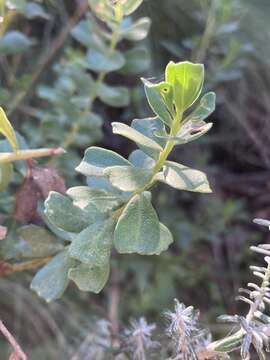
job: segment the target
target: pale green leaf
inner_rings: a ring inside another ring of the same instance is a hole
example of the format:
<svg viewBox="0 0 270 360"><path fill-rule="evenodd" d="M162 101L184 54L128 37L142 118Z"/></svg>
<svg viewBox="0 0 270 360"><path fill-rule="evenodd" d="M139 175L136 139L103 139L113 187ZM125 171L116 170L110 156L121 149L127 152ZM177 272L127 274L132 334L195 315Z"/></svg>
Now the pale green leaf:
<svg viewBox="0 0 270 360"><path fill-rule="evenodd" d="M56 192L50 192L49 196L45 202L45 215L53 225L68 232L76 233L81 231L95 221L102 218L101 214L95 206L93 203L92 205L85 210L75 206L72 202L68 197Z"/></svg>
<svg viewBox="0 0 270 360"><path fill-rule="evenodd" d="M140 41L144 39L147 35L149 31L151 25L151 21L150 18L146 17L142 17L136 21L133 24L125 26L125 22L123 25L120 30L120 37L132 41Z"/></svg>
<svg viewBox="0 0 270 360"><path fill-rule="evenodd" d="M46 19L46 20L50 19L50 16L44 9L41 5L34 2L27 2L24 11L25 16L29 19L40 18Z"/></svg>
<svg viewBox="0 0 270 360"><path fill-rule="evenodd" d="M126 137L131 140L135 142L136 144L141 146L145 149L147 149L151 151L154 150L155 152L159 152L162 151L162 148L157 142L150 138L144 135L144 134L125 124L116 122L113 122L112 125L113 133L116 134Z"/></svg>
<svg viewBox="0 0 270 360"><path fill-rule="evenodd" d="M130 101L130 97L128 88L121 86L110 86L103 83L99 86L98 91L98 97L106 104L113 107L124 107L128 105Z"/></svg>
<svg viewBox="0 0 270 360"><path fill-rule="evenodd" d="M13 171L13 165L10 163L0 163L0 192L4 191L12 179Z"/></svg>
<svg viewBox="0 0 270 360"><path fill-rule="evenodd" d="M11 55L26 51L27 50L33 45L33 41L30 39L24 34L18 31L13 30L11 31L6 32L0 40L0 50L2 54Z"/></svg>
<svg viewBox="0 0 270 360"><path fill-rule="evenodd" d="M171 62L167 65L165 73L165 80L173 86L174 90L174 102L180 113L182 113L195 102L200 95L204 79L204 66L201 64L195 64L186 61L177 63Z"/></svg>
<svg viewBox="0 0 270 360"><path fill-rule="evenodd" d="M158 86L158 84L154 84L149 81L145 79L142 79L143 83L144 83L144 87L148 102L150 106L153 111L166 125L171 126L173 119L171 114L170 113Z"/></svg>
<svg viewBox="0 0 270 360"><path fill-rule="evenodd" d="M157 248L155 252L155 255L160 255L162 252L167 250L169 246L173 241L173 238L171 233L167 227L164 224L160 223L159 222L160 236L159 243Z"/></svg>
<svg viewBox="0 0 270 360"><path fill-rule="evenodd" d="M92 146L85 151L84 157L82 161L76 169L79 172L87 176L103 176L103 170L107 167L119 165L119 166L130 165L129 161L124 158L118 154L110 150L105 149L98 147Z"/></svg>
<svg viewBox="0 0 270 360"><path fill-rule="evenodd" d="M123 67L125 63L125 60L123 56L119 51L115 50L107 54L105 52L92 48L87 52L87 54L86 59L88 68L93 71L100 72L111 72L119 69Z"/></svg>
<svg viewBox="0 0 270 360"><path fill-rule="evenodd" d="M132 163L133 166L140 168L145 168L150 169L154 167L156 163L155 161L141 150L137 150L134 150L130 155L128 160Z"/></svg>
<svg viewBox="0 0 270 360"><path fill-rule="evenodd" d="M125 15L129 15L133 13L141 4L144 1L142 0L120 0L120 1L122 5L123 11Z"/></svg>
<svg viewBox="0 0 270 360"><path fill-rule="evenodd" d="M57 255L51 260L44 267L40 269L34 277L31 284L31 289L35 291L39 296L43 298L48 302L55 300L61 297L65 290L68 285L69 280L68 277L68 273L69 269L75 266L76 261L70 257L66 250Z"/></svg>
<svg viewBox="0 0 270 360"><path fill-rule="evenodd" d="M184 120L185 122L190 120L194 122L201 121L205 120L210 114L214 112L215 108L216 98L216 96L214 92L210 92L202 96L202 97L199 104L193 112Z"/></svg>
<svg viewBox="0 0 270 360"><path fill-rule="evenodd" d="M162 172L158 173L155 178L156 180L161 181L167 184L176 189L190 191L195 192L208 193L212 192L207 179L206 175L202 172L198 170L192 169L184 165L180 164L170 161L166 161L165 165Z"/></svg>
<svg viewBox="0 0 270 360"><path fill-rule="evenodd" d="M15 132L4 111L3 108L0 107L0 133L7 138L13 149L15 151L18 149L18 145Z"/></svg>
<svg viewBox="0 0 270 360"><path fill-rule="evenodd" d="M69 252L70 256L78 260L83 263L93 266L103 266L109 262L112 243L113 239L114 221L110 220L98 221L96 222L85 229L80 233L77 236L72 242L69 248Z"/></svg>
<svg viewBox="0 0 270 360"><path fill-rule="evenodd" d="M132 166L113 166L105 169L104 174L108 176L110 181L112 185L118 188L123 191L128 191L128 192L137 190L147 184L151 180L152 176L152 171L148 169L143 169Z"/></svg>
<svg viewBox="0 0 270 360"><path fill-rule="evenodd" d="M76 267L71 269L70 270L68 275L70 280L74 281L78 287L82 291L88 291L98 293L103 289L107 281L108 281L110 269L109 264L105 264L105 265L101 267L91 266L85 264L81 264Z"/></svg>
<svg viewBox="0 0 270 360"><path fill-rule="evenodd" d="M57 241L56 237L54 236L48 231L44 228L36 225L27 225L18 229L18 235L19 241L16 247L18 251L18 257L31 258L44 257L52 255L58 252L64 248L63 244Z"/></svg>
<svg viewBox="0 0 270 360"><path fill-rule="evenodd" d="M160 230L158 217L148 197L143 192L142 194L134 196L129 202L120 217L115 228L114 239L114 245L119 253L136 253L144 255L152 255L159 251L160 237Z"/></svg>

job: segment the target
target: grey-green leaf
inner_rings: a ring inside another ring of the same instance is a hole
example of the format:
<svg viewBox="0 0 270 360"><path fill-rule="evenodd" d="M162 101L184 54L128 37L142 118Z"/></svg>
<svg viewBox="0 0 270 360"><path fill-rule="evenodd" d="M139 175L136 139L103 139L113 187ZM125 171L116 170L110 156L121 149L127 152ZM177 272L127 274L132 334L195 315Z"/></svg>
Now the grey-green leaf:
<svg viewBox="0 0 270 360"><path fill-rule="evenodd" d="M76 233L81 231L92 223L96 221L96 219L101 217L101 215L97 209L93 204L87 211L75 206L69 198L56 192L50 192L49 196L45 202L45 215L53 225L68 232Z"/></svg>
<svg viewBox="0 0 270 360"><path fill-rule="evenodd" d="M46 257L54 254L58 252L64 248L63 244L60 243L55 236L54 236L48 231L44 228L36 225L27 225L22 227L18 229L18 233L19 241L16 246L18 253L18 257L29 258Z"/></svg>
<svg viewBox="0 0 270 360"><path fill-rule="evenodd" d="M149 199L150 198L143 193L142 194L134 196L129 202L120 217L116 226L114 236L114 245L119 253L137 253L143 255L152 255L156 253L157 249L159 249L160 233L159 222L158 217Z"/></svg>
<svg viewBox="0 0 270 360"><path fill-rule="evenodd" d="M115 50L107 54L105 52L92 48L88 51L86 58L88 68L93 71L100 72L111 72L119 69L123 67L125 63L125 60L123 56L119 51Z"/></svg>
<svg viewBox="0 0 270 360"><path fill-rule="evenodd" d="M125 124L116 122L112 122L113 133L116 134L126 137L131 140L135 142L136 144L141 146L146 149L150 150L154 150L155 152L159 152L163 150L162 148L157 142L150 138L146 136L142 133L131 127Z"/></svg>
<svg viewBox="0 0 270 360"><path fill-rule="evenodd" d="M111 219L103 221L98 221L91 225L80 233L77 236L70 245L69 250L70 256L78 260L83 263L93 266L103 266L109 262L110 254L113 238L114 223Z"/></svg>
<svg viewBox="0 0 270 360"><path fill-rule="evenodd" d="M209 92L203 96L202 97L199 104L195 110L184 120L185 122L190 120L194 122L197 121L202 121L206 119L210 114L214 112L215 108L216 100L216 96L214 92Z"/></svg>
<svg viewBox="0 0 270 360"><path fill-rule="evenodd" d="M34 277L31 284L31 289L35 291L39 296L43 298L48 302L55 300L61 297L65 290L67 286L69 281L68 277L68 273L69 269L75 266L76 261L70 257L66 250L57 255L42 268L40 269Z"/></svg>
<svg viewBox="0 0 270 360"><path fill-rule="evenodd" d="M112 185L123 191L127 191L129 192L137 190L145 186L151 180L152 176L152 171L148 169L131 166L112 166L114 167L109 167L104 170L104 174L108 176L110 181Z"/></svg>
<svg viewBox="0 0 270 360"><path fill-rule="evenodd" d="M164 224L160 223L159 222L160 236L159 244L155 252L155 255L158 255L164 251L166 251L171 243L173 242L173 238L171 233L167 227Z"/></svg>
<svg viewBox="0 0 270 360"><path fill-rule="evenodd" d="M170 161L166 161L163 171L157 174L155 178L157 180L166 183L174 188L181 190L192 191L192 192L211 193L212 191L209 185L206 175L202 172L198 170L192 169L184 165L180 164Z"/></svg>
<svg viewBox="0 0 270 360"><path fill-rule="evenodd" d="M121 73L126 74L135 74L142 73L148 69L150 65L151 61L149 52L146 48L142 47L136 47L131 49L124 52L125 60L125 65L120 69Z"/></svg>
<svg viewBox="0 0 270 360"><path fill-rule="evenodd" d="M137 150L134 150L130 155L128 160L132 163L132 165L139 168L143 168L150 169L154 167L156 163L155 161L141 150Z"/></svg>
<svg viewBox="0 0 270 360"><path fill-rule="evenodd" d="M103 83L99 86L98 93L99 98L106 104L113 107L124 107L128 105L130 101L130 98L129 91L126 87L120 86L110 86Z"/></svg>
<svg viewBox="0 0 270 360"><path fill-rule="evenodd" d="M129 26L125 26L125 23L122 27L120 31L120 36L125 39L132 41L140 41L144 39L147 35L149 31L151 24L151 22L150 18L146 17L142 17Z"/></svg>
<svg viewBox="0 0 270 360"><path fill-rule="evenodd" d="M126 15L130 15L131 14L140 6L143 1L144 0L121 0L121 2L124 14Z"/></svg>
<svg viewBox="0 0 270 360"><path fill-rule="evenodd" d="M0 51L6 55L10 55L25 51L30 47L33 45L33 41L24 34L18 31L10 31L6 33L5 33L3 37L0 40Z"/></svg>
<svg viewBox="0 0 270 360"><path fill-rule="evenodd" d="M82 291L88 291L98 293L103 289L108 279L110 270L109 264L105 264L104 266L100 267L94 266L90 266L85 264L81 264L76 267L71 269L70 270L68 275L70 280L74 281L78 287Z"/></svg>

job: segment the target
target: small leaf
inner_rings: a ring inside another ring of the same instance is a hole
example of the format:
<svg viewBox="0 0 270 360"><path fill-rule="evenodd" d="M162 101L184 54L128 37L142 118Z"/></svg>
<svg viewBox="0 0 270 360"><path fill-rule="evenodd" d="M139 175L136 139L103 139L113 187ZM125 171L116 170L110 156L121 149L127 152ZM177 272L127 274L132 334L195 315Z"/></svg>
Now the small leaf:
<svg viewBox="0 0 270 360"><path fill-rule="evenodd" d="M123 67L125 63L125 60L123 56L119 51L115 50L109 54L93 48L91 48L88 52L86 58L88 68L93 71L100 72L111 72L119 69Z"/></svg>
<svg viewBox="0 0 270 360"><path fill-rule="evenodd" d="M78 260L83 263L93 266L103 266L109 262L110 255L113 239L114 221L110 220L106 220L104 221L96 222L85 229L80 233L77 236L72 242L69 248L69 252L70 256Z"/></svg>
<svg viewBox="0 0 270 360"><path fill-rule="evenodd" d="M129 202L120 217L116 226L114 236L114 245L119 253L136 253L144 255L152 255L156 253L157 249L159 249L160 237L159 221L156 213L148 197L144 194L134 196Z"/></svg>
<svg viewBox="0 0 270 360"><path fill-rule="evenodd" d="M126 137L131 140L135 142L136 144L141 146L145 149L147 149L151 151L153 150L158 153L163 150L161 146L155 141L136 130L134 128L122 123L114 122L112 124L113 133L116 134Z"/></svg>
<svg viewBox="0 0 270 360"><path fill-rule="evenodd" d="M110 86L105 84L101 84L99 87L98 91L98 95L101 100L106 104L113 107L124 107L128 105L130 101L129 91L126 87L120 86Z"/></svg>
<svg viewBox="0 0 270 360"><path fill-rule="evenodd" d="M161 138L167 136L167 134L163 122L157 117L154 118L136 119L135 118L132 122L131 127L148 138L159 144L162 148L165 146L166 140L165 140ZM159 157L160 150L153 149L148 147L146 147L142 144L137 143L141 150L151 157L155 159Z"/></svg>
<svg viewBox="0 0 270 360"><path fill-rule="evenodd" d="M105 149L93 146L85 151L84 157L82 161L76 169L79 172L87 176L103 176L103 170L107 167L119 165L121 166L126 165L130 165L129 161L124 158L118 154L110 150Z"/></svg>
<svg viewBox="0 0 270 360"><path fill-rule="evenodd" d="M70 270L68 275L70 280L74 281L78 287L82 291L88 291L98 293L103 289L107 281L108 281L110 269L109 264L107 264L102 267L90 266L85 264L81 264L76 267L71 269Z"/></svg>
<svg viewBox="0 0 270 360"><path fill-rule="evenodd" d="M46 20L50 19L50 16L44 9L41 5L34 2L27 2L24 12L25 16L29 19L40 18L46 19Z"/></svg>
<svg viewBox="0 0 270 360"><path fill-rule="evenodd" d="M150 55L148 50L146 48L142 47L136 47L126 51L123 53L125 58L125 65L121 68L120 72L123 74L135 74L142 73L148 69L150 65L151 61Z"/></svg>
<svg viewBox="0 0 270 360"><path fill-rule="evenodd" d="M105 46L104 42L97 32L95 28L95 21L92 16L88 15L87 19L83 20L82 20L72 29L71 33L72 37L85 47L90 48L104 49Z"/></svg>
<svg viewBox="0 0 270 360"><path fill-rule="evenodd" d="M112 194L102 189L96 188L91 188L87 186L79 186L68 189L67 194L69 196L73 199L73 204L83 209L92 204L96 206L99 211L104 212L110 211L121 205L123 199L118 195Z"/></svg>
<svg viewBox="0 0 270 360"><path fill-rule="evenodd" d="M122 5L123 11L125 15L129 15L133 13L141 4L144 1L142 0L120 0L120 1Z"/></svg>
<svg viewBox="0 0 270 360"><path fill-rule="evenodd" d="M11 163L0 163L0 192L4 191L12 179L13 171L13 167Z"/></svg>
<svg viewBox="0 0 270 360"><path fill-rule="evenodd" d="M33 45L33 41L29 39L26 35L18 31L9 31L4 34L4 35L0 40L0 51L3 53L7 55L12 55L18 53L23 52L27 50Z"/></svg>
<svg viewBox="0 0 270 360"><path fill-rule="evenodd" d="M200 95L204 79L204 66L201 64L194 64L190 62L183 62L175 63L171 61L166 67L165 76L166 81L172 85L174 89L174 101L177 108L182 113L195 102Z"/></svg>
<svg viewBox="0 0 270 360"><path fill-rule="evenodd" d="M3 109L0 106L0 133L5 136L11 145L14 151L15 151L18 149L18 145L15 132L11 124L7 118L5 113Z"/></svg>
<svg viewBox="0 0 270 360"><path fill-rule="evenodd" d="M82 209L77 206L73 205L72 201L67 197L55 192L50 192L49 196L45 202L45 214L51 223L57 227L66 231L76 233L81 231L99 218L101 218L101 215L93 204L89 207L88 207L87 211Z"/></svg>
<svg viewBox="0 0 270 360"><path fill-rule="evenodd" d="M152 176L152 171L148 169L142 169L131 166L113 166L105 169L104 174L108 176L110 181L112 185L118 188L123 191L128 191L128 192L137 190L145 185L151 180Z"/></svg>
<svg viewBox="0 0 270 360"><path fill-rule="evenodd" d="M184 120L185 122L190 120L194 122L197 121L202 121L204 120L215 110L216 96L214 92L209 92L202 97L199 104L195 110Z"/></svg>
<svg viewBox="0 0 270 360"><path fill-rule="evenodd" d="M88 0L89 4L91 8L98 17L102 20L109 23L114 20L114 17L115 13L113 4L107 0Z"/></svg>
<svg viewBox="0 0 270 360"><path fill-rule="evenodd" d="M171 115L169 112L165 102L163 98L160 93L160 89L159 89L157 84L154 84L149 81L145 79L142 79L143 83L144 83L144 87L148 102L150 106L153 111L166 125L171 126L173 120Z"/></svg>
<svg viewBox="0 0 270 360"><path fill-rule="evenodd" d="M163 171L156 175L156 180L164 182L176 189L190 191L195 192L208 193L212 192L209 186L209 184L206 176L203 172L189 168L184 165L180 164L170 161L166 161Z"/></svg>
<svg viewBox="0 0 270 360"><path fill-rule="evenodd" d="M69 281L68 276L68 272L70 268L74 267L76 261L70 257L66 250L57 255L51 260L42 268L37 273L34 277L31 284L31 289L35 291L39 296L43 298L48 302L55 300L61 297L65 290L67 286Z"/></svg>
<svg viewBox="0 0 270 360"><path fill-rule="evenodd" d="M147 155L141 150L134 150L130 155L128 160L132 163L132 165L139 168L143 168L150 169L154 167L156 163L152 158Z"/></svg>
<svg viewBox="0 0 270 360"><path fill-rule="evenodd" d="M149 31L151 24L151 19L147 17L143 17L134 22L133 24L129 25L124 22L123 23L120 30L120 36L125 39L132 41L140 41L144 39L147 35Z"/></svg>
<svg viewBox="0 0 270 360"><path fill-rule="evenodd" d="M28 225L18 229L18 236L20 240L16 247L18 250L18 257L30 258L43 257L52 255L58 252L64 248L63 244L59 243L55 237L49 232L44 228L34 225Z"/></svg>

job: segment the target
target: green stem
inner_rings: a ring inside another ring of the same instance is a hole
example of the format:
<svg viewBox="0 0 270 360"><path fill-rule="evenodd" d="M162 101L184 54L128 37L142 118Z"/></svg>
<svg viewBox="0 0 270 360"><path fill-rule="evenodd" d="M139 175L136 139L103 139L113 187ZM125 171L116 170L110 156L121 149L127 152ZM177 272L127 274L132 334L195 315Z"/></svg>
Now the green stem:
<svg viewBox="0 0 270 360"><path fill-rule="evenodd" d="M93 105L98 95L98 90L104 79L107 74L106 70L99 73L99 74L94 85L94 87L91 94L89 107L84 110L82 115L86 115L87 113L91 113ZM119 29L122 18L122 17L117 16L117 25L114 29L112 33L110 44L107 53L106 51L106 56L109 57L110 55L115 49L117 45L119 37ZM69 133L66 137L62 145L65 149L66 149L72 145L74 141L74 139L76 135L80 129L81 126L80 121L74 122Z"/></svg>

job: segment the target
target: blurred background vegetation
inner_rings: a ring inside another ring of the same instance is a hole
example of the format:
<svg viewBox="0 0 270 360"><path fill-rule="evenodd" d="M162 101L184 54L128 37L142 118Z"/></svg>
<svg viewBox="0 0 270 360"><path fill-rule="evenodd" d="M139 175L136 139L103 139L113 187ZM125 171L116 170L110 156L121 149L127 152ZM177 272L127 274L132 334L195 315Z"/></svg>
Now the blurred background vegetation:
<svg viewBox="0 0 270 360"><path fill-rule="evenodd" d="M150 34L139 46L145 49L140 57L139 76L131 70L108 75L108 83L125 85L129 88L130 104L111 107L98 100L93 107L100 116L82 120L76 107L87 91L88 71L81 60L86 50L74 35L74 28L80 20L88 16L89 8L80 1L50 0L32 2L7 1L17 8L0 40L0 103L6 110L13 124L22 136L21 143L26 147L66 146L67 154L49 161L65 179L67 186L82 184L82 180L74 171L86 147L95 144L119 151L125 157L134 149L121 137L112 137L110 123L114 121L130 122L134 117L142 117L151 113L145 101L139 77L159 77L168 61L187 60L204 63L206 68L206 88L216 91L218 104L211 120L215 125L208 135L175 151L172 157L190 166L202 170L209 175L214 192L206 195L165 190L162 185L155 188L155 204L161 219L172 231L175 241L168 251L157 257L123 256L113 264L118 271L117 288L113 280L99 296L80 292L72 285L62 299L48 306L28 289L32 273L17 274L0 280L0 315L32 359L68 359L75 353L81 342L91 330L96 318L107 318L112 306L112 293L116 291L120 299L119 314L120 324L126 324L131 317L145 316L151 320L159 321L162 309L170 307L175 297L200 309L202 319L216 335L221 331L215 320L219 314L241 311L234 299L238 288L249 279L248 266L252 259L248 249L250 244L256 244L268 235L251 224L253 217L270 218L270 147L269 143L270 123L270 47L270 30L269 26L270 4L268 0L145 0L134 17L149 16L152 21ZM27 170L20 167L8 192L0 198L0 215L2 220L14 225L8 215L14 212L14 192L18 192ZM81 121L81 126L70 143L67 139L76 121ZM7 349L0 340L0 357L4 360ZM118 46L124 50L130 50L124 40Z"/></svg>

